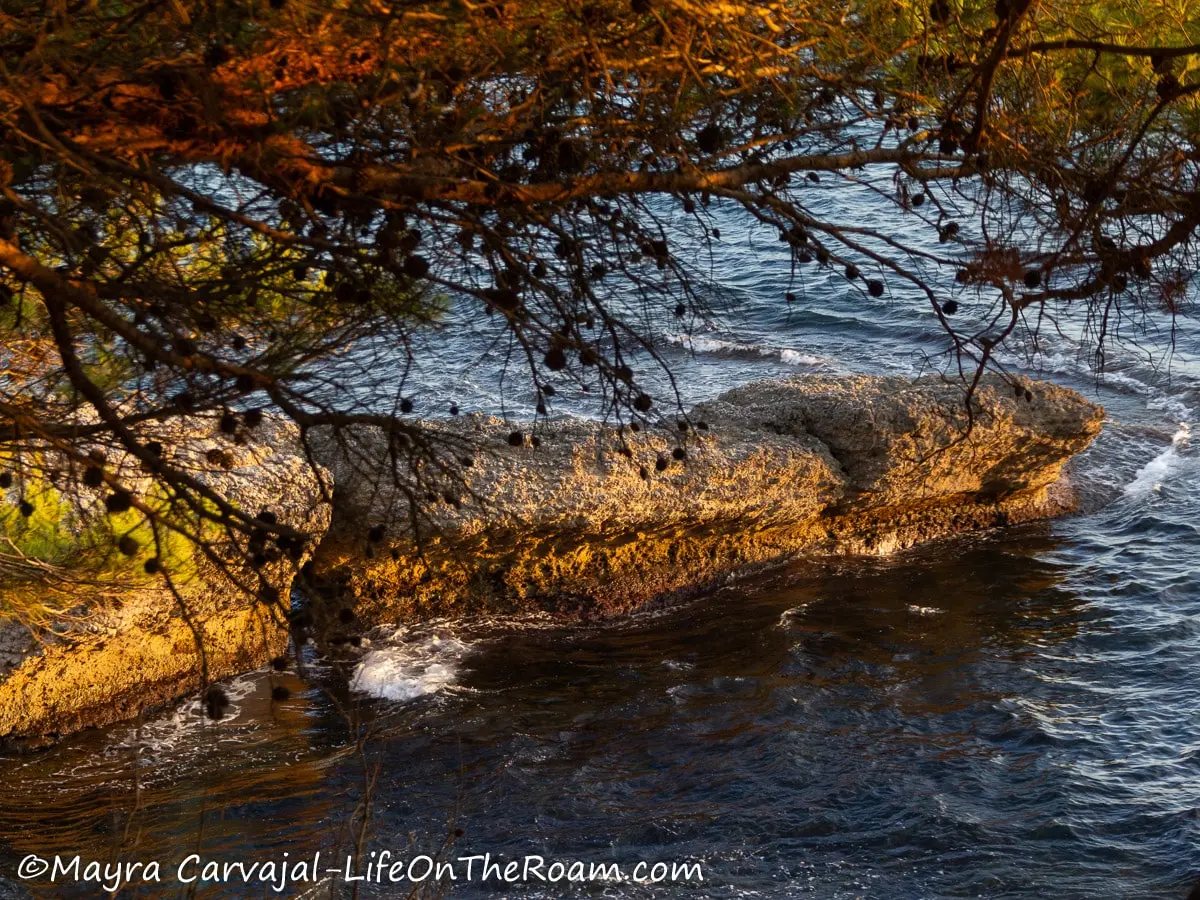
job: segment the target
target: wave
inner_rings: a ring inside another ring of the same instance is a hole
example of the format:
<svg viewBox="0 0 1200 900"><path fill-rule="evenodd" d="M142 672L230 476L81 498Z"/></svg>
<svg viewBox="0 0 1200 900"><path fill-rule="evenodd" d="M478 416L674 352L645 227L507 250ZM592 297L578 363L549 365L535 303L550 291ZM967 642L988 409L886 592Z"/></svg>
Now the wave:
<svg viewBox="0 0 1200 900"><path fill-rule="evenodd" d="M203 740L208 748L214 740L221 746L232 746L250 739L249 735L259 727L252 715L243 717L247 703L259 689L263 674L261 670L239 676L218 685L225 693L229 703L220 720L207 718L199 695L193 694L169 709L150 718L139 725L126 723L115 727L102 751L79 769L84 770L92 766L104 766L113 759L122 758L132 751L137 752L143 765L162 763L178 754L184 760L196 749L197 741Z"/></svg>
<svg viewBox="0 0 1200 900"><path fill-rule="evenodd" d="M1181 458L1180 451L1188 446L1190 435L1190 425L1186 423L1181 423L1168 448L1144 465L1125 488L1124 492L1127 497L1134 498L1142 497L1160 488L1163 481L1177 466Z"/></svg>
<svg viewBox="0 0 1200 900"><path fill-rule="evenodd" d="M463 659L471 653L472 645L444 632L427 633L418 629L402 627L387 638L383 645L366 653L357 666L350 684L352 689L382 699L404 702L440 692L456 683Z"/></svg>
<svg viewBox="0 0 1200 900"><path fill-rule="evenodd" d="M774 358L788 365L816 369L831 369L834 365L833 361L827 357L812 354L789 348L774 347L728 340L704 336L675 333L669 333L664 336L670 343L680 346L695 353L704 353L733 358Z"/></svg>
<svg viewBox="0 0 1200 900"><path fill-rule="evenodd" d="M996 359L1007 365L1014 366L1037 375L1053 374L1091 383L1117 391L1144 397L1147 408L1159 412L1176 421L1193 421L1196 411L1179 395L1190 392L1183 390L1169 391L1155 383L1163 377L1158 371L1137 372L1138 366L1132 362L1112 364L1101 372L1097 372L1081 346L1077 345L1075 350L1049 352L1038 350L1031 353L1018 347L1003 349L996 353Z"/></svg>

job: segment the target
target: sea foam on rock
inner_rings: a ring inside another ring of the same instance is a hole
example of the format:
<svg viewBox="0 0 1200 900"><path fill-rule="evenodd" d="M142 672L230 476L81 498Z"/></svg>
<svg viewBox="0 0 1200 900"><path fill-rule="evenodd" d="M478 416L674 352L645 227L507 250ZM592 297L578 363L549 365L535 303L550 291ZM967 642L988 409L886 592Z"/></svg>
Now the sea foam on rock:
<svg viewBox="0 0 1200 900"><path fill-rule="evenodd" d="M354 606L360 623L420 620L430 616L539 611L588 615L618 614L715 584L740 568L782 560L804 550L882 554L942 535L1047 517L1070 509L1071 497L1060 477L1064 464L1098 435L1104 411L1067 388L1029 381L1030 399L999 378L984 378L967 406L963 385L938 378L800 377L751 383L694 408L686 436L686 461L671 457L682 436L675 425L624 435L634 456L625 458L615 429L579 419L556 420L539 429L540 446L508 446L512 424L481 416L428 427L450 439L468 439L477 446L464 491L481 502L433 505L418 547L409 518L409 503L385 474L386 442L379 431L359 430L348 442L316 441L316 456L334 472L337 487L333 525L314 558L314 569L334 607ZM371 524L385 525L383 542L367 541Z"/></svg>

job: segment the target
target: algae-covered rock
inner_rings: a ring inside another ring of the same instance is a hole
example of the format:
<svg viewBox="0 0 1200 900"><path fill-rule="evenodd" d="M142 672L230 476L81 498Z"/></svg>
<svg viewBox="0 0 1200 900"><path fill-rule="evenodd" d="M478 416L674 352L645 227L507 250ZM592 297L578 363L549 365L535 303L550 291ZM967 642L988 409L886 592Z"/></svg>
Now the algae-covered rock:
<svg viewBox="0 0 1200 900"><path fill-rule="evenodd" d="M360 622L421 618L429 615L540 610L611 614L707 585L740 568L813 548L843 552L888 552L935 536L1054 515L1071 505L1059 479L1063 464L1090 443L1100 428L1104 412L1072 391L1035 382L1016 390L998 379L985 379L967 405L963 386L934 378L799 377L746 385L698 406L684 421L624 435L592 422L567 418L539 428L536 448L524 436L512 447L513 425L482 417L430 429L478 446L459 495L470 502L425 504L429 525L413 530L408 496L375 461L388 459L382 433L360 430L349 443L317 442L317 456L336 472L335 520L313 563L333 606L354 606Z"/></svg>

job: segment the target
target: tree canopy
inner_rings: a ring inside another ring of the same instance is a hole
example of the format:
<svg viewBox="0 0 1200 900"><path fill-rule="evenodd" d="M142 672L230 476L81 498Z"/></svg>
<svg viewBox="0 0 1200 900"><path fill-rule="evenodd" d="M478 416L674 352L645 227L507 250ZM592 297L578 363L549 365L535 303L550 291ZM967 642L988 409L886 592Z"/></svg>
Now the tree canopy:
<svg viewBox="0 0 1200 900"><path fill-rule="evenodd" d="M993 362L992 350L1012 332L1078 307L1100 343L1120 318L1144 309L1178 310L1187 298L1200 222L1200 16L1193 0L1064 0L772 0L755 4L685 0L3 0L0 14L0 483L25 520L37 512L21 485L37 481L37 454L51 448L71 463L59 479L125 490L102 450L115 447L139 460L160 488L155 502L136 496L117 510L196 537L201 520L244 536L277 527L229 503L149 444L139 426L210 415L232 436L255 427L266 409L310 430L376 424L394 439L397 460L425 459L438 477L453 478L456 462L427 439L407 397L365 405L360 382L412 360L414 336L441 317L448 297L462 299L503 328L526 367L540 416L563 378L598 378L608 413L623 427L642 426L675 403L638 385L630 355L650 353L656 324L707 315L684 248L719 241L708 210L723 203L779 232L800 283L811 266L836 266L867 299L901 285L925 295L968 381ZM865 186L896 210L886 222L834 220L812 199L814 182ZM988 313L963 326L947 284L981 297ZM10 542L9 566L38 551ZM397 462L397 479L413 478L413 466ZM357 347L352 375L340 360Z"/></svg>

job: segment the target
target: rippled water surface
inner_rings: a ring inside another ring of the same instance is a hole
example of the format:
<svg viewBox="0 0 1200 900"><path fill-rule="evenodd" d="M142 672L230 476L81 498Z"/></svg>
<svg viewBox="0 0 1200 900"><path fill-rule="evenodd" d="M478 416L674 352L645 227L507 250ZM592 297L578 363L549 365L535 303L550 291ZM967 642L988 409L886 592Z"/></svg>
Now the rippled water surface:
<svg viewBox="0 0 1200 900"><path fill-rule="evenodd" d="M1108 407L1110 425L1075 471L1090 506L1085 514L1053 523L941 542L885 560L816 560L731 586L689 606L609 627L562 629L541 621L441 622L376 638L362 666L345 671L316 660L303 675L257 673L230 684L232 715L206 724L190 703L146 721L78 736L43 754L0 761L0 896L63 896L70 890L13 879L17 860L29 853L178 861L191 852L228 861L345 853L366 782L373 780L369 851L446 853L608 862L700 861L704 883L568 887L456 884L451 896L1181 898L1200 871L1200 466L1189 429L1200 395L1200 337L1185 321L1169 368L1130 345L1113 350L1099 385L1070 336L1049 341L1038 353L1013 346L1008 362L1082 390ZM717 328L663 330L662 347L690 400L763 376L810 371L916 372L942 347L932 315L918 298L895 294L871 302L833 272L810 277L797 304L785 304L790 269L770 237L746 232L730 217L710 290L727 311ZM495 411L501 394L488 373L503 353L482 331L459 339L461 369L416 376L429 407L452 400ZM517 388L503 398L518 413L531 401ZM176 886L142 887L141 896L175 896ZM395 888L362 886L362 896L400 896ZM292 699L272 703L271 686L291 687ZM227 896L279 896L229 885Z"/></svg>

